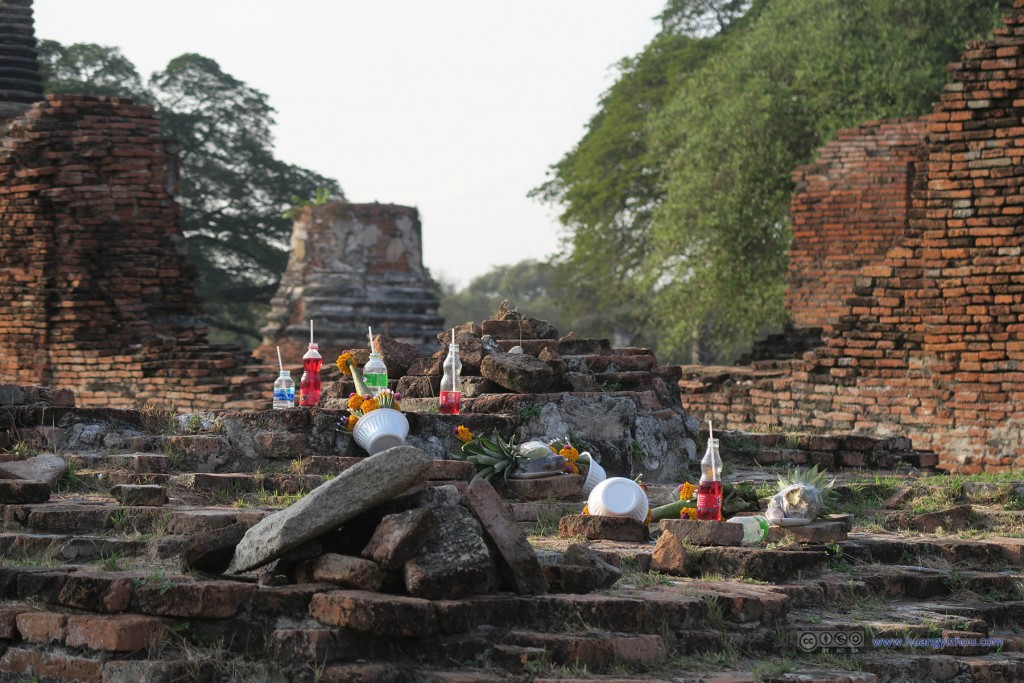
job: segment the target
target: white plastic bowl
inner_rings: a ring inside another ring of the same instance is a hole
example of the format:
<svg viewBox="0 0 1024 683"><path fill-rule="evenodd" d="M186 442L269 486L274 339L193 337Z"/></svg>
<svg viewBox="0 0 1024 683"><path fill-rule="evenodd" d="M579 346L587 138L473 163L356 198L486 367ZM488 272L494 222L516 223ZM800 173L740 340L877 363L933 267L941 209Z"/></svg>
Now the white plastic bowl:
<svg viewBox="0 0 1024 683"><path fill-rule="evenodd" d="M409 431L409 424L407 418L399 411L388 408L381 408L372 411L358 419L353 431L353 435L356 443L366 450L368 454L373 455L387 449L404 444Z"/></svg>
<svg viewBox="0 0 1024 683"><path fill-rule="evenodd" d="M589 452L584 451L580 456L581 461L585 455L589 463L589 467L587 476L584 482L582 491L584 495L589 495L597 485L599 483L607 478L607 474L603 467L599 464Z"/></svg>
<svg viewBox="0 0 1024 683"><path fill-rule="evenodd" d="M649 502L646 494L637 483L629 479L621 477L612 477L598 483L590 493L588 500L588 510L591 515L622 517L631 517L641 522L646 519L649 509Z"/></svg>

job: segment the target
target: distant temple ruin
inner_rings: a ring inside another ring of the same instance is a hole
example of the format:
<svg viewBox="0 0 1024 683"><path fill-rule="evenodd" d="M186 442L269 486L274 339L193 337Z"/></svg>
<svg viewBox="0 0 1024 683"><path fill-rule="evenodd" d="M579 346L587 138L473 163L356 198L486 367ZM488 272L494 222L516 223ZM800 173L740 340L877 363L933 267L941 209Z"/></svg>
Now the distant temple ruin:
<svg viewBox="0 0 1024 683"><path fill-rule="evenodd" d="M439 314L435 283L422 264L421 225L417 209L392 204L332 202L325 205L301 208L294 222L289 263L271 305L262 345L253 353L276 363L276 345L287 358L300 359L309 342L309 320L315 320L315 337L321 348L339 350L368 345L367 328L418 347L424 353L438 350L436 335L445 324Z"/></svg>

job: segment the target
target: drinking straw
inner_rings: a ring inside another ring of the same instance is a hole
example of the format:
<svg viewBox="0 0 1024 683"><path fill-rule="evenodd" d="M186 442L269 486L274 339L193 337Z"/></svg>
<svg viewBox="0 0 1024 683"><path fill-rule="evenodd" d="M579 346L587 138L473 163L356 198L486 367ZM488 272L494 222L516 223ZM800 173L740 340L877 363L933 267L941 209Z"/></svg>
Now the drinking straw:
<svg viewBox="0 0 1024 683"><path fill-rule="evenodd" d="M279 368L283 373L283 364L281 355L280 348L281 347L277 346L277 353L279 360Z"/></svg>
<svg viewBox="0 0 1024 683"><path fill-rule="evenodd" d="M310 344L314 344L313 333L313 321L311 318L310 323Z"/></svg>
<svg viewBox="0 0 1024 683"><path fill-rule="evenodd" d="M374 351L373 342L372 327L368 326L369 349L372 354Z"/></svg>
<svg viewBox="0 0 1024 683"><path fill-rule="evenodd" d="M452 328L451 333L450 345L454 345L455 341L454 328Z"/></svg>
<svg viewBox="0 0 1024 683"><path fill-rule="evenodd" d="M709 439L713 439L713 428L712 421L709 417Z"/></svg>

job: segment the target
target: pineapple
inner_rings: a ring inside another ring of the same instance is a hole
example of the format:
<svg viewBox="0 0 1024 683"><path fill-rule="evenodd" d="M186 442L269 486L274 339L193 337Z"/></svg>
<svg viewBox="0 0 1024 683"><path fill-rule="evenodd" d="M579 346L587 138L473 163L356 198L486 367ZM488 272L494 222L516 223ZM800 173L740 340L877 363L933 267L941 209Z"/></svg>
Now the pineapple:
<svg viewBox="0 0 1024 683"><path fill-rule="evenodd" d="M464 444L461 449L452 453L454 457L471 462L477 466L477 472L473 480L482 479L489 480L495 475L501 473L507 479L509 474L517 469L520 460L525 459L520 451L520 447L516 445L514 436L507 441L503 440L500 435L495 432L491 438L477 437Z"/></svg>
<svg viewBox="0 0 1024 683"><path fill-rule="evenodd" d="M779 492L770 501L767 516L774 521L773 517L785 518L812 519L824 513L834 495L835 478L829 480L826 471L819 471L817 465L802 472L799 467L789 470L785 476L778 474Z"/></svg>

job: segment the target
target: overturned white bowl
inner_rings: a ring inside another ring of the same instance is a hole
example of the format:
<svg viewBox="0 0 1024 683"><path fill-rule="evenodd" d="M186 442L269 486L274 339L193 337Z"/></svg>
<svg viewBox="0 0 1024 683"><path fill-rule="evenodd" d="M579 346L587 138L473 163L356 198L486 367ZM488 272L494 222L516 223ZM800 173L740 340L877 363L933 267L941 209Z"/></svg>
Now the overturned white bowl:
<svg viewBox="0 0 1024 683"><path fill-rule="evenodd" d="M399 411L388 408L380 408L370 412L359 418L353 430L353 435L357 444L366 450L368 454L373 455L387 449L404 444L409 431L409 424L407 418Z"/></svg>
<svg viewBox="0 0 1024 683"><path fill-rule="evenodd" d="M612 477L598 483L590 493L588 499L588 510L591 515L622 517L631 517L640 521L645 521L649 510L649 504L647 496L643 489L634 481L623 477Z"/></svg>
<svg viewBox="0 0 1024 683"><path fill-rule="evenodd" d="M585 479L582 491L584 495L589 495L596 486L607 478L607 474L603 467L599 464L589 452L585 451L579 455L581 461L585 455L589 463L589 467L586 479Z"/></svg>

